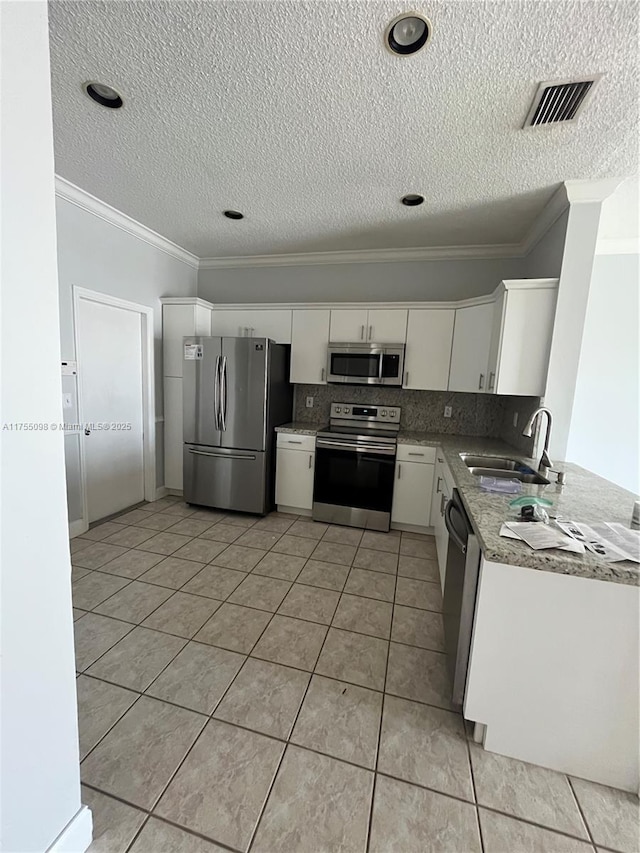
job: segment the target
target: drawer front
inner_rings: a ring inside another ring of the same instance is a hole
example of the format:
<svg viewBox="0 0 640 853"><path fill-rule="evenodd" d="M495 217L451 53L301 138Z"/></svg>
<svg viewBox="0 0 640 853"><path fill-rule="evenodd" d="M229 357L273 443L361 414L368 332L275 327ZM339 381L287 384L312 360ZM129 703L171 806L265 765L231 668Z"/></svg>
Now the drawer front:
<svg viewBox="0 0 640 853"><path fill-rule="evenodd" d="M400 461L422 463L434 464L436 456L436 448L432 447L418 446L404 444L397 445L397 460Z"/></svg>
<svg viewBox="0 0 640 853"><path fill-rule="evenodd" d="M315 452L316 436L285 433L277 433L277 446L293 450L302 450L308 452Z"/></svg>

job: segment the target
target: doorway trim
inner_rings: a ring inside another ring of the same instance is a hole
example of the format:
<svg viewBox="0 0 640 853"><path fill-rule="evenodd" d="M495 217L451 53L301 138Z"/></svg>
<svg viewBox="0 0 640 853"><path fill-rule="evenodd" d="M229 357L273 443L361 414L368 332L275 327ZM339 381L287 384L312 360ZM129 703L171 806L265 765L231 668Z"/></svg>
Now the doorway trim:
<svg viewBox="0 0 640 853"><path fill-rule="evenodd" d="M142 390L143 418L143 444L144 500L149 501L156 500L156 459L154 342L154 310L150 307L75 285L72 289L73 293L73 323L75 355L78 367L77 374L77 401L78 423L85 424L83 405L83 364L79 338L79 310L81 301L94 302L138 313L141 318ZM70 523L70 534L75 536L89 529L84 435L79 429L79 458L82 499L82 519Z"/></svg>

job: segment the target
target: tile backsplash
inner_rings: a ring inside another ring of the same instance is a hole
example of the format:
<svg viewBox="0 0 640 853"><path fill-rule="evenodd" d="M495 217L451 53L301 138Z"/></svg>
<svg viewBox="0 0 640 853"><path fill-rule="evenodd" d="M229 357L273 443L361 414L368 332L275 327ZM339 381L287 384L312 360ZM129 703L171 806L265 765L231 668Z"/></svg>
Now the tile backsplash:
<svg viewBox="0 0 640 853"><path fill-rule="evenodd" d="M522 429L530 413L540 403L538 398L501 396L442 391L417 391L386 387L319 385L305 385L295 385L294 404L294 420L318 426L328 424L331 402L342 402L401 407L401 429L451 434L502 438L527 456L532 452L533 440L521 436ZM452 418L444 418L444 406L452 406ZM313 408L307 408L305 404L308 396L313 397ZM513 414L518 411L517 427L513 428Z"/></svg>

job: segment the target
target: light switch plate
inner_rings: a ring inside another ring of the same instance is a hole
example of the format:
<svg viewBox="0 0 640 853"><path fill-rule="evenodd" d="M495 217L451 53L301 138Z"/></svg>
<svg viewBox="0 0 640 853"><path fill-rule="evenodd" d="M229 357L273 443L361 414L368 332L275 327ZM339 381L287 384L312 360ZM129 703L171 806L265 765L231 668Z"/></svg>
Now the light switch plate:
<svg viewBox="0 0 640 853"><path fill-rule="evenodd" d="M452 414L452 407L450 406L445 406L444 409L444 417L447 418L451 418Z"/></svg>
<svg viewBox="0 0 640 853"><path fill-rule="evenodd" d="M312 408L314 403L314 397L312 396L307 396L306 399L305 404L306 408Z"/></svg>

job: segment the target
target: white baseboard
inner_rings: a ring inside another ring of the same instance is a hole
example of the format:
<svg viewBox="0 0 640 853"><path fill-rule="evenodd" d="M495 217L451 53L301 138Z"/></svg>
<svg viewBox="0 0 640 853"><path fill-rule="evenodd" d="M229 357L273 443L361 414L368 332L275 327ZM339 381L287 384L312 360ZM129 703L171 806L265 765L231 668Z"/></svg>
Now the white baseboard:
<svg viewBox="0 0 640 853"><path fill-rule="evenodd" d="M69 523L69 538L73 538L82 534L86 532L89 528L88 524L85 523L84 519L80 519Z"/></svg>
<svg viewBox="0 0 640 853"><path fill-rule="evenodd" d="M73 818L54 842L48 849L46 853L85 853L91 844L93 836L93 825L92 812L88 807L83 805Z"/></svg>
<svg viewBox="0 0 640 853"><path fill-rule="evenodd" d="M183 490L180 489L168 488L167 491L169 495L176 496L183 496Z"/></svg>
<svg viewBox="0 0 640 853"><path fill-rule="evenodd" d="M159 500L169 495L170 493L168 487L163 486L156 488L154 500Z"/></svg>

